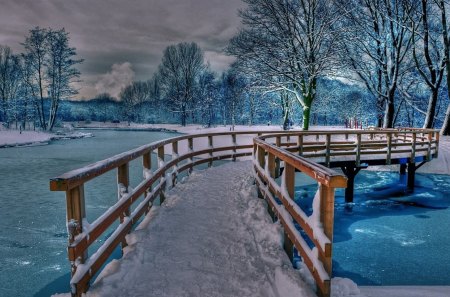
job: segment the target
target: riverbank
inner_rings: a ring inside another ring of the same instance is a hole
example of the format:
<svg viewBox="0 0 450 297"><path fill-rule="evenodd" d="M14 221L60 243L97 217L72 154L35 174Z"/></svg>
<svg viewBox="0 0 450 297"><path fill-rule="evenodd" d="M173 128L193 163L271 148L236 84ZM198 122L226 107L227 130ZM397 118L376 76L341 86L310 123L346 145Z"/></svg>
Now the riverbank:
<svg viewBox="0 0 450 297"><path fill-rule="evenodd" d="M71 130L54 132L54 133L49 132L35 131L27 131L11 130L3 128L0 128L0 148L15 147L34 146L41 145L45 145L54 140L67 139L74 139L92 137L92 133L85 133Z"/></svg>

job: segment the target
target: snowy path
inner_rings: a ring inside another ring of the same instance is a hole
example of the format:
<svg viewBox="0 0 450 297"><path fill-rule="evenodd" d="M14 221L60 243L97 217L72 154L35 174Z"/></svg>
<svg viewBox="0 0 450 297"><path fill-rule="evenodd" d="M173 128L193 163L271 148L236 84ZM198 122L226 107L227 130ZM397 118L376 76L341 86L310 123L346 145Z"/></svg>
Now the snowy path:
<svg viewBox="0 0 450 297"><path fill-rule="evenodd" d="M102 280L93 285L87 295L92 296L297 296L315 296L311 288L301 278L299 272L293 269L281 246L280 225L272 223L264 207L263 201L257 198L251 175L251 162L236 162L193 173L185 183L180 183L168 193L166 202L162 207L155 209L144 223L144 227L128 236L129 246L124 257L118 261L113 261L102 273Z"/></svg>

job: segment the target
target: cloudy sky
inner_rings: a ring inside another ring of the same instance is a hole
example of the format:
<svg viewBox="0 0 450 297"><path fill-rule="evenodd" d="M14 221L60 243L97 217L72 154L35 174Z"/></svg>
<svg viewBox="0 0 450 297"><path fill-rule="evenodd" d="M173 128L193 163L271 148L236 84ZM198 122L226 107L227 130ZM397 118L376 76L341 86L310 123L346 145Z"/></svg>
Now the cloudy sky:
<svg viewBox="0 0 450 297"><path fill-rule="evenodd" d="M169 45L185 41L198 43L205 52L205 57L210 63L213 70L219 72L227 68L233 59L221 53L228 41L238 30L241 23L236 11L244 6L241 0L0 0L0 44L10 46L16 53L22 51L21 43L30 28L37 26L58 29L63 27L70 33L71 45L77 48L78 57L86 60L80 67L83 82L79 86L80 92L79 97L90 98L101 92L107 92L116 95L124 85L133 80L145 80L150 78L157 68L162 56L162 51Z"/></svg>

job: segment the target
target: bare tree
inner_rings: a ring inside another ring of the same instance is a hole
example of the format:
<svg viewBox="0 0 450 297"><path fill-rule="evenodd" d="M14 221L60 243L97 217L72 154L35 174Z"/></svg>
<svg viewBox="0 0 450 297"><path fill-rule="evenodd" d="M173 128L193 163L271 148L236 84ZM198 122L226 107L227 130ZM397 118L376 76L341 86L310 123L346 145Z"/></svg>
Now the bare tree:
<svg viewBox="0 0 450 297"><path fill-rule="evenodd" d="M241 68L246 68L248 72L254 71L263 73L268 85L272 84L274 89L284 90L292 94L303 109L303 129L307 130L309 126L310 110L316 95L317 81L320 77L334 73L336 64L334 58L338 50L339 30L336 26L340 16L330 1L326 0L243 0L249 6L239 14L245 27L238 35L232 39L228 49L229 53L238 57Z"/></svg>
<svg viewBox="0 0 450 297"><path fill-rule="evenodd" d="M74 66L84 61L80 59L73 59L76 55L76 49L69 46L69 33L63 29L59 30L53 30L49 29L47 35L47 41L48 53L46 63L47 67L48 93L51 103L49 114L48 125L47 129L51 131L54 126L59 105L60 99L68 99L79 92L71 86L71 82L75 79L79 78L80 72Z"/></svg>
<svg viewBox="0 0 450 297"><path fill-rule="evenodd" d="M135 111L136 113L135 107L140 104L151 99L151 87L150 82L146 82L138 81L131 84L125 87L121 92L119 96L124 108L123 112L128 122L129 126L131 122L135 117Z"/></svg>
<svg viewBox="0 0 450 297"><path fill-rule="evenodd" d="M0 46L0 102L1 118L8 126L10 118L8 111L10 101L15 100L17 95L20 84L20 74L21 70L20 59L18 56L14 55L9 47L5 46Z"/></svg>
<svg viewBox="0 0 450 297"><path fill-rule="evenodd" d="M203 53L196 43L178 43L180 44L170 46L165 49L158 73L160 80L161 86L166 97L173 107L173 111L180 114L181 125L185 126L189 110L193 104L195 88L198 82L198 78L201 72L205 68L204 62Z"/></svg>
<svg viewBox="0 0 450 297"><path fill-rule="evenodd" d="M245 89L245 84L244 77L240 75L233 66L223 75L222 79L223 97L224 102L225 114L226 118L230 120L231 128L234 131L238 116L241 112L243 107L244 98L243 97Z"/></svg>
<svg viewBox="0 0 450 297"><path fill-rule="evenodd" d="M445 0L436 0L436 4L437 3L441 12L441 16L442 34L444 45L445 67L446 73L448 98L450 98L450 38L448 30L447 22L446 5ZM450 135L450 103L447 108L443 125L440 132L443 135Z"/></svg>
<svg viewBox="0 0 450 297"><path fill-rule="evenodd" d="M207 67L201 74L199 78L198 93L198 100L197 104L200 111L203 124L207 127L210 128L213 124L215 120L215 110L217 102L218 92L218 83L216 82L214 73Z"/></svg>
<svg viewBox="0 0 450 297"><path fill-rule="evenodd" d="M342 59L349 68L356 74L358 79L362 81L370 92L377 98L379 124L381 127L381 116L384 108L384 127L393 127L395 114L395 100L400 78L409 70L408 58L412 45L411 21L410 17L417 8L417 3L412 0L343 0L337 2L339 9L344 17L343 25L347 27L346 38L342 39L343 45Z"/></svg>
<svg viewBox="0 0 450 297"><path fill-rule="evenodd" d="M23 44L25 51L24 57L32 72L27 82L34 98L35 98L35 105L38 115L40 127L45 130L47 129L47 124L45 116L44 104L45 84L44 80L46 63L47 47L46 39L47 39L48 30L42 28L36 27L31 29Z"/></svg>
<svg viewBox="0 0 450 297"><path fill-rule="evenodd" d="M439 92L445 68L445 56L443 52L443 46L441 39L440 29L433 16L433 2L426 0L421 0L421 10L418 24L416 25L414 16L411 17L412 22L413 54L414 61L419 74L423 81L430 91L425 121L423 127L426 128L433 128L436 114L436 107L438 100Z"/></svg>
<svg viewBox="0 0 450 297"><path fill-rule="evenodd" d="M25 81L34 98L41 128L45 130L52 130L56 119L59 103L61 99L68 99L78 92L71 85L74 79L79 77L80 73L74 66L82 62L82 60L73 59L76 54L75 48L69 47L69 40L68 33L64 29L58 30L47 29L36 27L30 31L23 44L25 51L24 58L29 68ZM50 108L48 112L48 121L46 120L45 101L46 97L50 99Z"/></svg>

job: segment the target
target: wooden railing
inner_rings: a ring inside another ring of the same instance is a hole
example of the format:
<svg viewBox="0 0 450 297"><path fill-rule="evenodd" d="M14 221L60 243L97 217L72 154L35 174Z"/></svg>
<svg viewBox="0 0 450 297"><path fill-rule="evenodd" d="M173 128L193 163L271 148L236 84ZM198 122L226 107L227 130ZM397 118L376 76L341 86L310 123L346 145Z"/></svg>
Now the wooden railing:
<svg viewBox="0 0 450 297"><path fill-rule="evenodd" d="M309 269L316 282L319 296L330 296L330 286L332 263L332 252L334 209L334 196L335 188L345 188L347 183L346 177L328 168L287 151L279 147L282 143L272 144L266 142L266 136L254 139L254 169L259 192L268 203L270 212L274 218L278 218L283 226L285 236L284 247L292 262L294 254L294 246L300 254L303 261ZM295 174L296 170L304 173L318 182L319 187L313 203L313 213L309 217L294 201ZM312 249L294 224L299 226L314 245ZM281 179L281 186L276 180L279 176L279 163L284 162L284 169ZM276 199L282 201L280 205Z"/></svg>
<svg viewBox="0 0 450 297"><path fill-rule="evenodd" d="M71 287L72 295L79 296L88 289L90 281L101 268L105 262L120 243L123 249L126 245L125 237L144 214L148 213L154 203L163 203L166 184L174 185L179 175L184 172L190 171L195 167L202 164L212 165L213 161L228 159L234 160L238 158L252 155L252 138L265 131L259 132L234 132L179 136L149 144L102 161L66 173L50 180L50 190L55 191L65 191L67 208L67 226L69 235L68 256L71 266ZM112 170L117 170L118 201L103 214L90 224L86 219L86 208L84 187L85 183ZM142 159L143 179L134 189L130 189L129 163L137 159ZM104 238L106 233L119 220L119 224L101 246L93 253L88 253L89 248L97 241ZM152 155L157 157L156 166L152 166ZM214 143L217 139L221 143Z"/></svg>
<svg viewBox="0 0 450 297"><path fill-rule="evenodd" d="M320 294L328 297L331 272L331 251L333 220L334 189L346 186L346 177L314 162L322 162L327 166L336 159L349 158L359 164L365 156L382 155L388 165L393 157L406 153L414 160L417 154L423 154L428 160L437 156L439 136L435 130L404 129L384 131L325 131L287 132L259 131L211 133L194 135L186 135L155 142L64 174L50 180L50 190L55 191L65 191L67 207L67 227L69 235L68 256L71 266L71 287L72 295L79 296L89 288L89 283L119 244L123 249L126 245L125 237L142 216L148 213L154 203L163 203L166 185L175 185L179 175L184 172L189 172L195 167L202 164L212 165L213 161L239 158L254 155L255 175L259 188L284 226L287 235L286 248L291 249L290 241L299 250L317 282ZM85 194L84 187L85 183L115 169L117 173L118 202L90 224L86 219ZM315 179L319 184L319 190L315 201L320 207L320 215L315 212L314 221L303 214L293 201L294 193L295 170L300 170ZM130 188L129 162L137 159L142 159L143 180L133 189ZM296 221L311 239L317 249L310 250L295 231L292 219ZM93 253L88 253L90 247L97 241L105 238L105 233L111 228L115 229L99 248ZM274 180L280 171L280 162L284 162L283 184L279 187ZM287 213L274 201L275 196L282 201ZM323 232L317 232L315 226L321 226ZM151 155L158 157L155 165ZM320 261L313 257L317 251ZM224 139L228 139L228 143L224 143Z"/></svg>
<svg viewBox="0 0 450 297"><path fill-rule="evenodd" d="M393 160L398 161L404 158L407 162L416 163L416 156L421 156L420 161L429 161L438 154L439 134L437 130L433 130L402 128L401 129L354 131L350 130L336 131L311 131L282 133L274 135L264 135L254 139L254 164L255 176L260 196L268 202L269 210L273 218L279 220L283 227L285 235L284 248L289 257L293 260L295 247L314 278L317 285L317 292L319 296L331 296L333 226L334 216L334 194L336 188L346 188L348 179L342 174L320 164L321 163L327 166L345 163L350 163L354 166L360 166L361 162L380 161L384 164L390 164ZM295 203L295 185L296 171L299 171L313 179L318 183L318 189L312 204L313 211L310 216Z"/></svg>
<svg viewBox="0 0 450 297"><path fill-rule="evenodd" d="M265 140L284 148L288 151L293 152L305 158L310 158L327 166L333 165L332 162L354 161L356 166L360 166L361 161L375 160L385 160L384 164L387 165L391 164L393 159L406 158L411 162L415 162L416 158L420 156L424 161L428 161L438 156L439 140L439 130L407 128L393 129L357 130L313 131L280 133L275 136L266 137Z"/></svg>

